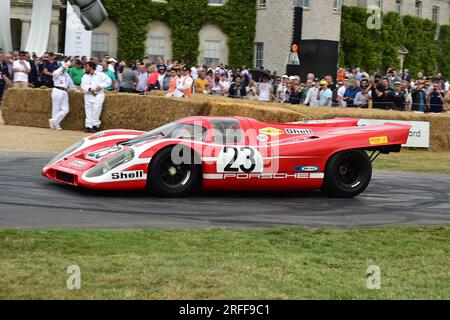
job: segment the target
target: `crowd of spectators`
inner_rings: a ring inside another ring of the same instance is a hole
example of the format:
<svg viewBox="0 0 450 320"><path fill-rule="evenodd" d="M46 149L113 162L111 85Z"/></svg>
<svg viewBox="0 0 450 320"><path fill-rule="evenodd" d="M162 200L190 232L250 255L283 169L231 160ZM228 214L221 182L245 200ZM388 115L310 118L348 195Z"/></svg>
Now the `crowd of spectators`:
<svg viewBox="0 0 450 320"><path fill-rule="evenodd" d="M85 71L84 68L89 60L97 65L97 72L103 72L111 79L112 85L105 90L146 95L150 91L158 90L166 92L168 96L177 96L177 87L187 77L192 78L192 85L181 90L182 96L189 96L190 92L239 99L258 100L262 102L271 102L293 104L302 104L313 107L320 106L356 108L367 108L371 106L377 109L438 113L446 112L446 100L450 101L449 82L445 80L441 74L427 76L420 74L413 76L407 69L400 73L394 68L389 69L386 74L369 74L357 68L349 69L340 68L335 75L326 75L319 77L313 74L308 74L305 80L297 76L279 75L264 70L252 71L245 67L239 68L231 68L223 64L218 66L210 65L188 67L181 61L172 58L166 61L162 58L152 61L148 58L127 63L105 55L101 60L97 57L61 57L49 52L40 57L24 52L15 51L11 53L0 53L0 103L5 88L12 85L19 88L30 87L53 87L53 72L69 62L71 66L68 72L75 85L79 86Z"/></svg>

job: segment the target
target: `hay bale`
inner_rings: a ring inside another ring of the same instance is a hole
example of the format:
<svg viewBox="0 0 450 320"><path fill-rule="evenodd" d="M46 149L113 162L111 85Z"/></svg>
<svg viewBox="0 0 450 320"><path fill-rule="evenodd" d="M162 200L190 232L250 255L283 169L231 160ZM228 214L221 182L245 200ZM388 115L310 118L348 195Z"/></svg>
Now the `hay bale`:
<svg viewBox="0 0 450 320"><path fill-rule="evenodd" d="M253 118L263 122L280 123L293 122L302 120L305 116L301 113L281 108L268 105L266 106L252 104L239 101L218 101L209 103L211 109L210 116L237 116Z"/></svg>
<svg viewBox="0 0 450 320"><path fill-rule="evenodd" d="M123 93L107 93L101 117L102 129L127 128L142 130L148 130L184 117L202 115L204 114L204 105L190 100L151 96L132 95ZM48 120L51 116L51 90L31 89L11 89L6 92L4 103L3 114L6 124L19 126L48 127ZM70 112L61 125L65 130L83 130L85 121L84 100L83 94L69 92Z"/></svg>
<svg viewBox="0 0 450 320"><path fill-rule="evenodd" d="M122 93L107 93L101 119L103 129L125 128L143 130L149 130L184 117L193 116L238 116L254 118L261 121L279 123L315 119L329 119L340 117L416 121L426 121L431 123L431 134L430 149L434 151L446 150L450 149L450 114L444 115L434 115L378 110L311 107L271 103L261 103L257 101L241 100L199 94L195 94L189 99L166 98L163 92L155 91L146 96L134 95ZM51 114L51 89L10 89L5 92L2 114L6 124L11 125L41 127L46 128ZM70 113L62 124L63 128L70 130L83 130L85 117L83 93L69 93L70 99Z"/></svg>

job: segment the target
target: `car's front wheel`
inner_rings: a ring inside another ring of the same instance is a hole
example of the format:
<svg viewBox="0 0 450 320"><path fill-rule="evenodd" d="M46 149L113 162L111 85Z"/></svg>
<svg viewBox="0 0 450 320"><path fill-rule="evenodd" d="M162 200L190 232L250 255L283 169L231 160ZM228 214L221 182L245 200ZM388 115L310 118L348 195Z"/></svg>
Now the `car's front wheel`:
<svg viewBox="0 0 450 320"><path fill-rule="evenodd" d="M350 150L337 153L330 158L327 164L324 183L321 190L331 196L337 197L348 198L355 197L367 189L372 177L372 165L367 153L361 150Z"/></svg>
<svg viewBox="0 0 450 320"><path fill-rule="evenodd" d="M183 197L188 195L198 184L201 171L201 165L195 164L193 152L191 149L185 147L177 148L174 153L174 147L170 147L162 150L154 156L149 167L148 186L151 191L162 197ZM183 158L187 154L190 156L186 158L192 161L180 161L176 159ZM174 157L175 152L177 156Z"/></svg>

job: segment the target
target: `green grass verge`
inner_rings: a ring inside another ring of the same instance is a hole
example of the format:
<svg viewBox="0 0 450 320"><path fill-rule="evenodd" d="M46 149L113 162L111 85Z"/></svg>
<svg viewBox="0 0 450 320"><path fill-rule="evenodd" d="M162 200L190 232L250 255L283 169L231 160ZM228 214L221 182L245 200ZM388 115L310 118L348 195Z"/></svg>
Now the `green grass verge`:
<svg viewBox="0 0 450 320"><path fill-rule="evenodd" d="M433 152L417 150L403 150L399 153L394 153L387 155L381 155L374 163L374 169L397 171L435 173L445 173L450 174L450 152Z"/></svg>
<svg viewBox="0 0 450 320"><path fill-rule="evenodd" d="M450 228L432 228L404 227L400 228L359 229L307 229L301 228L242 230L233 231L220 229L206 230L106 230L34 231L0 230L0 299L249 299L450 299ZM71 265L78 265L81 269L81 291L70 291L66 288L67 268ZM381 269L381 290L367 290L366 270L371 265L378 265Z"/></svg>

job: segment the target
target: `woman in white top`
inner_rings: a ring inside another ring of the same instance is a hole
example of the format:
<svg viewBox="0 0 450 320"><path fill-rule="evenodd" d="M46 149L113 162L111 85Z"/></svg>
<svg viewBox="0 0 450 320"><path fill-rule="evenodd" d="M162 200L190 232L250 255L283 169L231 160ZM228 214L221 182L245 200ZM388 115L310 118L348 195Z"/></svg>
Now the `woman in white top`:
<svg viewBox="0 0 450 320"><path fill-rule="evenodd" d="M259 84L258 89L259 97L259 101L264 102L269 102L271 101L271 97L273 93L274 89L272 84L267 77L268 76L263 76L261 79L262 82Z"/></svg>
<svg viewBox="0 0 450 320"><path fill-rule="evenodd" d="M256 88L254 80L250 80L249 83L248 87L246 87L246 93L247 91L246 98L244 99L250 100L254 100L258 99L257 88Z"/></svg>

